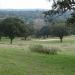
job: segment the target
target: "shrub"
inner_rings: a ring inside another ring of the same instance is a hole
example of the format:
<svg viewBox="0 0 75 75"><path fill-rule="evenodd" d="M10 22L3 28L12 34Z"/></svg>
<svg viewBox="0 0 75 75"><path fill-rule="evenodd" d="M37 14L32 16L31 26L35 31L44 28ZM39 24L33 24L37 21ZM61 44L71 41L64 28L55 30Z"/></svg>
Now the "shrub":
<svg viewBox="0 0 75 75"><path fill-rule="evenodd" d="M34 45L30 47L30 50L33 52L43 53L46 54L50 54L54 55L58 53L59 50L60 52L60 49L56 47L45 47L41 45Z"/></svg>

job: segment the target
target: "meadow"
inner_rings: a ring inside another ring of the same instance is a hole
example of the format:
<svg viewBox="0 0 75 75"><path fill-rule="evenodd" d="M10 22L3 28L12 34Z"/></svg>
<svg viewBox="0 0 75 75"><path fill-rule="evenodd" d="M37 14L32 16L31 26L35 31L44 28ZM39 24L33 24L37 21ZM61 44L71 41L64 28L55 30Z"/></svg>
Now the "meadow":
<svg viewBox="0 0 75 75"><path fill-rule="evenodd" d="M9 41L11 40L4 38L2 38L2 40L0 42L0 75L75 75L75 36L69 36L64 38L62 43L59 42L61 41L57 38L40 39L36 39L26 40L28 41L23 40L20 38L15 38L12 45L11 45ZM31 45L35 45L36 44L40 44L44 46L51 47L56 47L61 49L61 53L60 51L57 55L40 54L40 53L31 52L29 48Z"/></svg>

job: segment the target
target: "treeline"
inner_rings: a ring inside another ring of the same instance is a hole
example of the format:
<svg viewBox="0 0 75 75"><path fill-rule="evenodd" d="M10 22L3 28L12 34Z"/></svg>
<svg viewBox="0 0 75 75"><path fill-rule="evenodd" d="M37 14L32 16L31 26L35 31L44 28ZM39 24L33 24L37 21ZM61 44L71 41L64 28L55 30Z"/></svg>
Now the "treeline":
<svg viewBox="0 0 75 75"><path fill-rule="evenodd" d="M14 16L15 17L19 17L19 18L24 20L24 21L28 20L26 21L31 21L37 18L39 18L43 19L42 12L43 14L44 10L26 10L22 9L24 10L19 9L21 10L15 9L17 10L13 9L15 10L11 10L5 9L7 10L1 10L0 8L0 20L6 18L6 17L10 17Z"/></svg>
<svg viewBox="0 0 75 75"><path fill-rule="evenodd" d="M45 38L43 39L50 37L59 37L61 43L63 41L63 37L68 35L75 34L74 30L75 31L74 27L75 28L74 26L75 22L75 13L72 13L71 17L69 18L64 22L63 21L52 23L50 26L50 21L48 25L47 23L42 21L41 19L41 21L39 20L34 23L33 22L29 22L29 23L17 17L8 17L2 20L1 19L0 26L0 40L2 36L3 37L9 37L11 45L13 40L15 37L23 37L26 41L27 37L32 36L30 37L41 38ZM37 24L36 28L35 25L35 24ZM42 22L44 23L41 23Z"/></svg>

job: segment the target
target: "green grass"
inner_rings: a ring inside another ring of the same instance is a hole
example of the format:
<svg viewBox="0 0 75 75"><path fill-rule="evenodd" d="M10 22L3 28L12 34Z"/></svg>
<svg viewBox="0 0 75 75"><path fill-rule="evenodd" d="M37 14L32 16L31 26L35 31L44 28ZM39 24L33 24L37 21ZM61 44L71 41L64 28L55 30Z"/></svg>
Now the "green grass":
<svg viewBox="0 0 75 75"><path fill-rule="evenodd" d="M51 40L49 39L43 40L33 39L29 41L25 41L20 39L16 39L14 40L12 45L9 44L9 40L8 39L4 39L4 37L0 43L0 75L75 75L75 37L73 36L71 37L65 37L62 44L61 42L60 44L59 39L55 40ZM63 50L57 55L53 55L41 54L32 52L29 50L29 46L34 44L41 44L45 46L55 46L60 48Z"/></svg>

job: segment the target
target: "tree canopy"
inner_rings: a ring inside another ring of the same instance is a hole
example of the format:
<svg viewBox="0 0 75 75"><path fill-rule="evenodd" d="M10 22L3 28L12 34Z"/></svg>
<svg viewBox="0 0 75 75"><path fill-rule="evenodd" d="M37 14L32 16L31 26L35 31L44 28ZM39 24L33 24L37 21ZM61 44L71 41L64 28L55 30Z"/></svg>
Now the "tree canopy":
<svg viewBox="0 0 75 75"><path fill-rule="evenodd" d="M50 28L52 28L52 32L51 30L52 34L50 35L57 37L59 37L61 42L62 42L63 38L63 37L68 35L68 31L65 24L63 23L58 23L60 24L56 24Z"/></svg>
<svg viewBox="0 0 75 75"><path fill-rule="evenodd" d="M3 33L4 33L4 36L8 36L10 38L11 42L12 45L12 40L18 35L19 35L20 32L24 24L23 21L18 18L14 17L9 17L5 19L4 19L1 24L1 28Z"/></svg>
<svg viewBox="0 0 75 75"><path fill-rule="evenodd" d="M53 8L53 10L57 10L59 12L60 11L64 12L68 10L75 10L75 0L53 0L52 10ZM50 1L51 1L52 0L50 0Z"/></svg>

